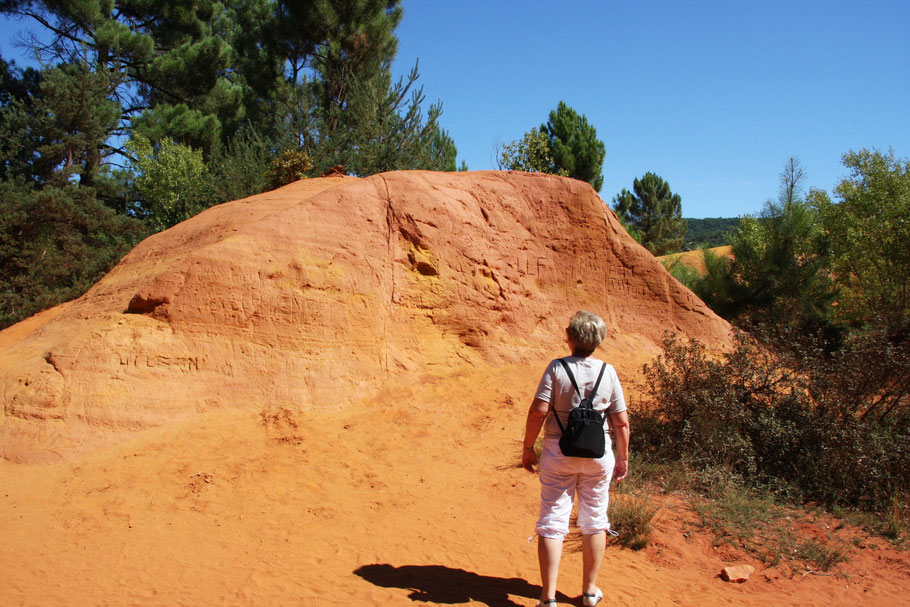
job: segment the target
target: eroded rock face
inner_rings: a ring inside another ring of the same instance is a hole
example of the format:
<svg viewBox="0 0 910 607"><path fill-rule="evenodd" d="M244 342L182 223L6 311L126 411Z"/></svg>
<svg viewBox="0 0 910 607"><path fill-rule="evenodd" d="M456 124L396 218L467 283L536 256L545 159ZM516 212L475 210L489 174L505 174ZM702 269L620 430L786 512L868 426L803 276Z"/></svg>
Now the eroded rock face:
<svg viewBox="0 0 910 607"><path fill-rule="evenodd" d="M729 326L665 271L658 261L627 235L614 215L586 182L538 174L491 172L443 173L414 171L387 173L363 179L340 177L305 180L268 193L214 207L177 226L143 241L82 298L0 332L0 387L3 403L0 430L2 457L17 461L46 461L97 448L142 430L183 419L194 412L219 407L260 408L272 402L303 409L330 409L373 395L388 379L408 374L447 373L461 365L539 364L560 353L564 323L577 308L601 313L612 330L602 356L636 367L657 352L663 331L670 330L720 346L729 340Z"/></svg>

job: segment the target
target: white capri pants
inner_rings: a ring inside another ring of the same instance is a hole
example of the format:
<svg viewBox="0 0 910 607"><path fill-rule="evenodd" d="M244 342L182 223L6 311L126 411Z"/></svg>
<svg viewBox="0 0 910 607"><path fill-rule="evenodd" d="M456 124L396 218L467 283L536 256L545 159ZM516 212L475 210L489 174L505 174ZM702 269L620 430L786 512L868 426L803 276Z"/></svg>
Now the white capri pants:
<svg viewBox="0 0 910 607"><path fill-rule="evenodd" d="M608 516L609 487L615 462L609 439L605 455L598 459L563 456L559 447L559 437L545 439L540 460L541 501L539 519L536 526L536 534L543 537L562 540L567 534L575 494L578 493L579 503L577 524L583 534L588 535L606 531L610 528Z"/></svg>

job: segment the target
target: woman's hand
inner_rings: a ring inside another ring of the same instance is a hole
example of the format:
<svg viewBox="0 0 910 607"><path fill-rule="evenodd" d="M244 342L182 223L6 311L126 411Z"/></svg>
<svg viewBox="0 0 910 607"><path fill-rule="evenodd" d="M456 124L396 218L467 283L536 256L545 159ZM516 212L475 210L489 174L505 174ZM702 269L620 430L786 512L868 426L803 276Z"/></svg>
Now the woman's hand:
<svg viewBox="0 0 910 607"><path fill-rule="evenodd" d="M534 472L534 467L538 462L538 458L536 453L533 448L524 448L522 452L522 466L530 472Z"/></svg>
<svg viewBox="0 0 910 607"><path fill-rule="evenodd" d="M613 475L612 480L616 482L620 482L626 477L628 470L628 459L617 459L614 464Z"/></svg>

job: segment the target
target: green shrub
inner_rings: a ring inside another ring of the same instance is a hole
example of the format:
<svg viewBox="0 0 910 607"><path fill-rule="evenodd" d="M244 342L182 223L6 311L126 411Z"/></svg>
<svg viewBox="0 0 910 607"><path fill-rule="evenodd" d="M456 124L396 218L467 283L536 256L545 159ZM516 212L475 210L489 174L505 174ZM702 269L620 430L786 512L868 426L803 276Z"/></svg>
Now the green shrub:
<svg viewBox="0 0 910 607"><path fill-rule="evenodd" d="M169 139L164 139L156 146L140 133L135 135L125 146L134 157L131 161L131 167L135 173L134 187L139 199L136 209L138 215L148 221L155 231L167 229L197 214L215 202L207 182L208 170L201 151Z"/></svg>
<svg viewBox="0 0 910 607"><path fill-rule="evenodd" d="M694 291L696 285L701 277L699 270L695 267L683 262L679 256L669 258L665 261L661 261L667 271L689 289Z"/></svg>
<svg viewBox="0 0 910 607"><path fill-rule="evenodd" d="M209 168L208 180L214 201L218 203L242 199L266 191L270 186L267 175L271 168L275 155L274 146L271 141L249 130L244 130L236 136L227 144L216 148L207 164Z"/></svg>
<svg viewBox="0 0 910 607"><path fill-rule="evenodd" d="M662 355L644 368L647 402L633 418L637 443L649 455L667 461L681 461L700 471L726 470L753 484L773 487L783 495L819 501L827 505L846 505L881 511L889 507L892 494L910 492L910 345L888 344L882 335L852 335L835 346L801 336L786 328L777 332L764 332L762 343L739 333L733 350L720 357L710 357L700 343L667 337Z"/></svg>
<svg viewBox="0 0 910 607"><path fill-rule="evenodd" d="M298 180L306 178L308 172L313 166L312 160L309 154L303 150L289 148L283 150L272 162L269 170L266 175L266 179L272 188L278 188Z"/></svg>

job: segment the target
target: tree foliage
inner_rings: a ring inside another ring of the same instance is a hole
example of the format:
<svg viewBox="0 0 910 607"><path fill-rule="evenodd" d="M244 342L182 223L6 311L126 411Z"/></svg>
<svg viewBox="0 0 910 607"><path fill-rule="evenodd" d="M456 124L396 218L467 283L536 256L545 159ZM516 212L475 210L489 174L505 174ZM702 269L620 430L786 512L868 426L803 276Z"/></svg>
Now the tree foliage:
<svg viewBox="0 0 910 607"><path fill-rule="evenodd" d="M812 322L823 321L827 315L828 306L835 298L835 289L824 269L826 264L825 235L817 204L819 193L810 191L808 199L803 196L805 175L797 159L789 158L780 177L780 189L777 201L768 200L759 216L744 216L730 239L733 253L732 273L737 284L738 297L740 306L768 311L781 318L801 317Z"/></svg>
<svg viewBox="0 0 910 607"><path fill-rule="evenodd" d="M11 96L9 103L0 108L0 133L2 137L0 161L7 176L20 175L39 185L52 182L60 185L77 176L82 185L94 186L105 159L111 155L111 149L105 143L121 118L120 107L111 97L113 85L110 74L93 71L85 63L69 63L45 70L31 84L32 89L23 96ZM12 86L29 86L23 81L12 80Z"/></svg>
<svg viewBox="0 0 910 607"><path fill-rule="evenodd" d="M654 173L648 172L640 179L635 179L633 183L633 192L623 189L613 200L613 208L624 224L631 226L640 237L639 242L655 255L660 256L680 250L687 230L687 224L681 214L681 197L671 191L668 183Z"/></svg>
<svg viewBox="0 0 910 607"><path fill-rule="evenodd" d="M244 90L248 85L242 71L235 68L236 50L230 45L237 26L233 10L215 2L205 1L188 4L171 0L110 2L106 0L66 0L55 2L12 0L1 5L4 13L27 17L40 24L51 38L47 44L36 44L36 48L47 62L86 65L89 72L108 76L110 81L109 96L120 104L120 120L108 130L106 140L135 129L154 140L167 136L208 151L224 128L234 126L243 114ZM268 66L258 65L255 69L268 71Z"/></svg>
<svg viewBox="0 0 910 607"><path fill-rule="evenodd" d="M216 147L207 162L212 204L245 198L265 191L271 187L268 172L281 153L275 154L278 148L270 138L263 136L249 128L245 128L237 134L227 143Z"/></svg>
<svg viewBox="0 0 910 607"><path fill-rule="evenodd" d="M883 324L890 335L907 335L910 324L910 206L910 160L896 158L892 149L888 154L863 149L845 154L842 161L851 173L834 188L840 203L832 204L826 199L822 207L831 255L830 270L843 289L838 312L849 322L870 322Z"/></svg>
<svg viewBox="0 0 910 607"><path fill-rule="evenodd" d="M551 150L548 136L534 127L521 138L503 146L497 162L499 170L512 170L528 172L537 172L567 176L569 171L556 166Z"/></svg>
<svg viewBox="0 0 910 607"><path fill-rule="evenodd" d="M416 68L405 78L393 83L390 68L398 46L394 33L402 14L399 0L327 0L320 2L261 0L226 5L208 1L187 4L170 0L128 0L114 4L105 0L65 0L61 2L10 0L0 4L0 13L33 19L51 36L47 44L36 43L36 49L47 63L71 66L44 96L55 109L17 107L14 136L24 157L57 163L56 170L72 158L88 186L96 168L113 154L129 153L119 145L136 133L157 145L166 138L202 151L205 162L236 147L232 141L252 131L269 143L275 156L287 149L300 149L313 159L312 175L342 163L350 173L365 175L380 171L406 168L455 169L455 143L440 125L441 103L425 108ZM36 150L43 142L28 140L45 115L61 124L47 126L82 138L56 146L65 149L65 160ZM90 110L85 115L61 110L61 100ZM83 147L71 154L74 145Z"/></svg>
<svg viewBox="0 0 910 607"><path fill-rule="evenodd" d="M416 65L406 77L393 81L390 68L398 47L393 32L403 16L399 1L371 0L328 0L324 2L279 2L269 31L274 33L272 47L287 67L284 79L276 91L274 115L279 116L276 133L287 148L303 150L313 161L313 173L318 174L333 166L342 165L349 174L366 175L388 170L415 169L455 170L456 151L453 139L440 127L441 103L431 104L425 114L423 87L414 87L419 76Z"/></svg>
<svg viewBox="0 0 910 607"><path fill-rule="evenodd" d="M730 319L740 312L741 300L741 286L731 277L731 259L716 252L707 246L700 248L700 252L703 270L682 261L680 257L674 257L664 263L667 270L685 286L692 291L722 317Z"/></svg>
<svg viewBox="0 0 910 607"><path fill-rule="evenodd" d="M827 234L819 209L827 198L822 191L812 190L805 196L805 175L797 159L789 158L780 177L780 189L776 200L767 200L760 214L743 216L730 235L732 258L720 257L703 251L706 272L692 281L690 288L719 314L729 319L763 318L786 322L804 323L808 326L825 327L830 325L831 306L837 294L837 288L828 270Z"/></svg>
<svg viewBox="0 0 910 607"><path fill-rule="evenodd" d="M731 218L684 218L687 223L688 229L685 239L684 248L699 248L703 246L714 247L729 245L731 232L736 228L739 222L738 216Z"/></svg>
<svg viewBox="0 0 910 607"><path fill-rule="evenodd" d="M207 186L207 168L200 151L165 138L156 150L147 138L137 134L127 145L134 158L132 165L135 176L134 186L140 200L136 208L137 215L147 218L155 231L166 229L193 216L208 206L211 200L211 192Z"/></svg>
<svg viewBox="0 0 910 607"><path fill-rule="evenodd" d="M580 115L561 100L556 109L550 112L548 122L540 126L540 132L548 136L550 152L557 170L564 170L568 176L589 183L599 192L603 183L602 171L605 154L605 144L597 138L596 130L588 121L585 115Z"/></svg>
<svg viewBox="0 0 910 607"><path fill-rule="evenodd" d="M422 88L412 89L418 77L416 65L407 78L393 84L389 65L385 65L377 74L355 84L343 116L331 137L323 145L316 147L315 156L321 159L320 168L341 164L349 172L360 176L401 169L455 170L456 150L453 139L438 124L442 106L431 103L425 120L421 109L424 98ZM340 142L348 143L339 147Z"/></svg>
<svg viewBox="0 0 910 607"><path fill-rule="evenodd" d="M145 232L144 226L138 221L116 213L99 202L91 189L73 185L38 187L21 179L0 181L0 328L8 326L41 310L79 296L106 273L134 245Z"/></svg>

